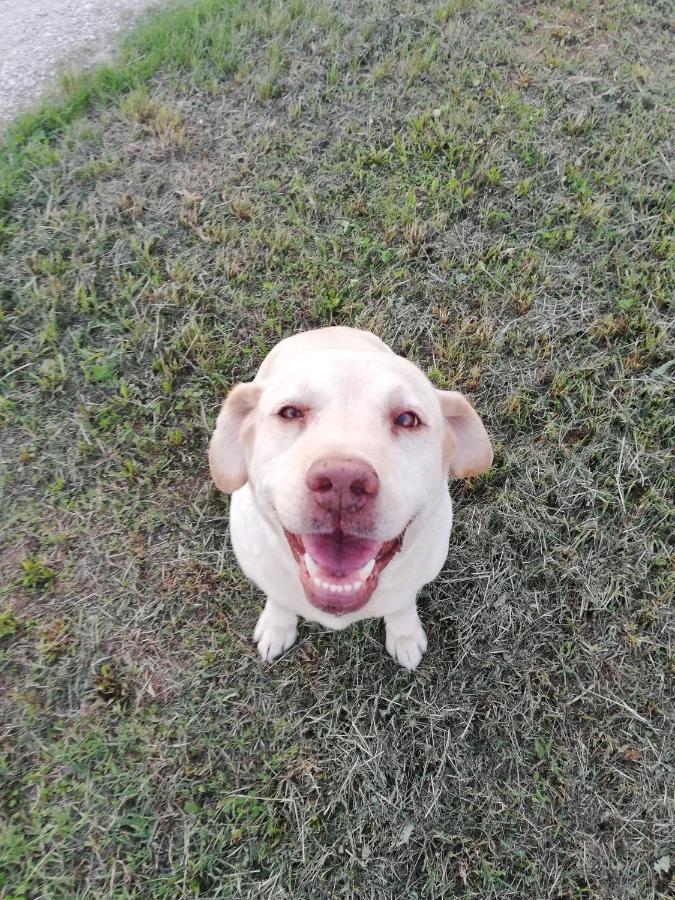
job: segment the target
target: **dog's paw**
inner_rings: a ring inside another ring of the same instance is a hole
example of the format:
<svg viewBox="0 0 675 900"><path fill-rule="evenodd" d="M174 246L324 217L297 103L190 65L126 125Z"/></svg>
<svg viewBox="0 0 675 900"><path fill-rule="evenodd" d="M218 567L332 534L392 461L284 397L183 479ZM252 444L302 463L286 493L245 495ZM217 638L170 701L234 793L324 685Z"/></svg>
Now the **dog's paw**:
<svg viewBox="0 0 675 900"><path fill-rule="evenodd" d="M297 627L295 623L289 624L285 622L281 623L274 621L274 617L263 611L258 620L254 633L254 641L257 645L258 651L263 660L270 662L279 656L293 645L297 638Z"/></svg>
<svg viewBox="0 0 675 900"><path fill-rule="evenodd" d="M412 634L394 634L391 629L387 627L386 636L386 648L391 657L407 670L412 671L417 668L427 647L427 637L422 627L419 623Z"/></svg>

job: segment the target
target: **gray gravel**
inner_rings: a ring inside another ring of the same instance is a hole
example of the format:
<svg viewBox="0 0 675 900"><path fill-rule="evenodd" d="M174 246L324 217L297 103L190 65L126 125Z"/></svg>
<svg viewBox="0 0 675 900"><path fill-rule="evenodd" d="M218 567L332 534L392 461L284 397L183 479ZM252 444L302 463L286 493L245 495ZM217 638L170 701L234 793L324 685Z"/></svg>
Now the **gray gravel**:
<svg viewBox="0 0 675 900"><path fill-rule="evenodd" d="M103 61L114 48L120 32L140 13L149 7L158 5L163 0L0 0L0 128L5 127L16 114L28 108L42 95L57 90L59 73L71 67L81 68Z"/></svg>

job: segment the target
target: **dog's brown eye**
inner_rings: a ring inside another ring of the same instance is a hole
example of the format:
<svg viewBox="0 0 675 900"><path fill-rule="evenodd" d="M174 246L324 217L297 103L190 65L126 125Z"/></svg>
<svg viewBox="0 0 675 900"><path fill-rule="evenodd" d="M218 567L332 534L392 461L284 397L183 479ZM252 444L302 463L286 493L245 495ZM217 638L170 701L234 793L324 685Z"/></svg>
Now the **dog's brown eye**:
<svg viewBox="0 0 675 900"><path fill-rule="evenodd" d="M410 411L406 411L398 415L394 420L394 424L399 427L408 428L416 428L420 423L420 419L416 414Z"/></svg>
<svg viewBox="0 0 675 900"><path fill-rule="evenodd" d="M291 406L285 406L279 411L278 415L283 418L288 419L296 419L301 418L305 415L302 411L295 407Z"/></svg>

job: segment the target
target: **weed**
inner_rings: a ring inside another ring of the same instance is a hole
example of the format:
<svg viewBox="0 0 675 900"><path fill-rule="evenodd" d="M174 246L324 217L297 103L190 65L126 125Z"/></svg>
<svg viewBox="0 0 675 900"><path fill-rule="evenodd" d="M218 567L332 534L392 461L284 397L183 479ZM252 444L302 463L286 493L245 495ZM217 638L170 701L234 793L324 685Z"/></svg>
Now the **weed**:
<svg viewBox="0 0 675 900"><path fill-rule="evenodd" d="M19 626L19 623L15 616L14 612L11 607L5 606L0 612L0 639L13 636L16 632Z"/></svg>
<svg viewBox="0 0 675 900"><path fill-rule="evenodd" d="M35 590L41 590L48 586L55 577L57 573L47 566L40 560L31 558L25 558L21 564L21 583L24 587Z"/></svg>

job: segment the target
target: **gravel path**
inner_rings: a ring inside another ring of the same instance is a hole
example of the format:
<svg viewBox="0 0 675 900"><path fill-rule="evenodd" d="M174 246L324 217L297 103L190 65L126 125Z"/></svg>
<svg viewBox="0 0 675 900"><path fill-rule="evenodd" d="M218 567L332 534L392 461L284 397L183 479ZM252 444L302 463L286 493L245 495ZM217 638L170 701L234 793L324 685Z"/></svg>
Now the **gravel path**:
<svg viewBox="0 0 675 900"><path fill-rule="evenodd" d="M114 47L116 35L143 10L159 4L163 0L0 0L0 129L4 127L15 115L28 107L43 94L58 86L58 73L69 66L87 66L102 61Z"/></svg>

